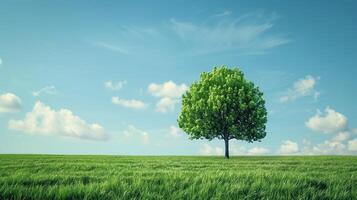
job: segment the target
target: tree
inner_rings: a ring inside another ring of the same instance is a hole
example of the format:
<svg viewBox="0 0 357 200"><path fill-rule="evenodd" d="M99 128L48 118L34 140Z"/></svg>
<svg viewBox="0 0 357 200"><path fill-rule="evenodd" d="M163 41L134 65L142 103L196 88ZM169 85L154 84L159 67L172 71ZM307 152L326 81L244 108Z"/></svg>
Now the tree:
<svg viewBox="0 0 357 200"><path fill-rule="evenodd" d="M243 72L236 68L229 68L225 66L215 67L213 71L201 73L199 81L193 83L182 97L182 109L178 118L178 123L180 128L189 135L190 139L206 139L211 140L215 138L223 139L225 143L225 157L229 159L229 140L234 139L239 140L243 140L248 142L259 141L266 136L265 127L266 129L267 115L263 93L253 83L245 79Z"/></svg>

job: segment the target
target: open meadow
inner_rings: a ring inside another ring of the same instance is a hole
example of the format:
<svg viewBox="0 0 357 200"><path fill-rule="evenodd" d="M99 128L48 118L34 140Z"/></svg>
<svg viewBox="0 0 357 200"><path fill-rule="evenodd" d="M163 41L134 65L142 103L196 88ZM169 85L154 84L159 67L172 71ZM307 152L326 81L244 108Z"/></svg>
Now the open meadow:
<svg viewBox="0 0 357 200"><path fill-rule="evenodd" d="M84 156L61 155L0 155L0 199L137 199L347 199L357 199L357 156L297 156L279 157L275 156L267 157L233 157L228 160L221 157L171 156Z"/></svg>

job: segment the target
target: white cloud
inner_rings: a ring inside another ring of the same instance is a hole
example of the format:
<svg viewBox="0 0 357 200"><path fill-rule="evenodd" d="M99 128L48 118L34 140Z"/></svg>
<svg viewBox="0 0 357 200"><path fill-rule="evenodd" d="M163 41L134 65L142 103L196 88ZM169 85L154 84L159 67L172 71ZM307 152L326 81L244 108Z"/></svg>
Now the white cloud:
<svg viewBox="0 0 357 200"><path fill-rule="evenodd" d="M311 142L311 141L304 139L303 140L303 145L301 149L301 154L310 155L314 155L313 151L314 147Z"/></svg>
<svg viewBox="0 0 357 200"><path fill-rule="evenodd" d="M165 98L161 98L156 104L156 108L155 111L162 113L166 113L170 111L173 111L175 109L175 105L180 102L178 101L180 100L168 98L169 97L163 97Z"/></svg>
<svg viewBox="0 0 357 200"><path fill-rule="evenodd" d="M345 130L347 127L347 119L343 114L339 113L332 109L328 107L325 110L325 115L323 116L320 111L316 111L318 112L306 122L305 125L312 130L317 132L330 133L334 133Z"/></svg>
<svg viewBox="0 0 357 200"><path fill-rule="evenodd" d="M178 98L180 98L182 95L188 88L185 84L178 85L172 81L168 81L162 84L151 83L148 87L148 91L154 96L159 97Z"/></svg>
<svg viewBox="0 0 357 200"><path fill-rule="evenodd" d="M323 144L318 146L322 151L324 154L333 153L342 153L344 152L346 147L341 141L336 141L328 140L323 143Z"/></svg>
<svg viewBox="0 0 357 200"><path fill-rule="evenodd" d="M224 151L222 148L218 147L214 147L208 144L203 144L199 150L199 153L202 155L223 155Z"/></svg>
<svg viewBox="0 0 357 200"><path fill-rule="evenodd" d="M240 146L235 143L231 142L229 144L229 154L232 155L247 155L247 151L248 149L244 146ZM207 150L211 149L210 154L211 155L223 155L224 151L224 149L222 148L221 147L208 145L209 146L202 146L201 151L206 150L207 153ZM222 149L222 153L220 154L216 153L218 152L221 152L220 148L221 149ZM216 150L217 148L217 151Z"/></svg>
<svg viewBox="0 0 357 200"><path fill-rule="evenodd" d="M352 135L351 135L350 131L353 132L353 129L349 131L343 131L336 133L329 140L325 140L324 142L319 144L313 145L310 141L304 140L304 146L302 150L302 154L319 155L325 155L334 154L341 155L354 153L357 149L357 139Z"/></svg>
<svg viewBox="0 0 357 200"><path fill-rule="evenodd" d="M315 99L316 100L320 97L321 93L316 91L313 93L314 100Z"/></svg>
<svg viewBox="0 0 357 200"><path fill-rule="evenodd" d="M310 75L309 75L302 79L301 79L294 83L294 90L298 93L304 96L310 94L314 88L315 84L316 84L317 78L314 77Z"/></svg>
<svg viewBox="0 0 357 200"><path fill-rule="evenodd" d="M250 149L248 149L244 146L239 146L236 144L231 142L229 145L229 151L230 155L261 155L269 153L270 151L269 149L261 147L254 147ZM207 144L207 142L200 147L199 152L202 155L224 155L224 149L220 147Z"/></svg>
<svg viewBox="0 0 357 200"><path fill-rule="evenodd" d="M99 47L112 51L117 52L123 54L129 54L129 52L125 49L116 45L110 44L103 42L97 42L93 44L98 47Z"/></svg>
<svg viewBox="0 0 357 200"><path fill-rule="evenodd" d="M354 151L354 141L357 139L353 139L353 136L354 129L348 129L348 121L347 117L340 113L328 107L327 107L324 114L319 111L305 123L307 127L314 131L333 134L329 140L325 140L324 142L319 144L313 145L308 141L304 143L304 147L302 151L303 154L339 154L337 155L345 154L349 154ZM352 138L351 140L348 139Z"/></svg>
<svg viewBox="0 0 357 200"><path fill-rule="evenodd" d="M247 153L247 149L243 146L239 146L236 144L231 142L229 145L229 153L232 155L245 155Z"/></svg>
<svg viewBox="0 0 357 200"><path fill-rule="evenodd" d="M353 140L348 141L348 150L351 151L356 152L357 150L357 139L353 139Z"/></svg>
<svg viewBox="0 0 357 200"><path fill-rule="evenodd" d="M351 133L357 134L357 128L355 128L351 130L353 132Z"/></svg>
<svg viewBox="0 0 357 200"><path fill-rule="evenodd" d="M183 131L179 128L176 126L170 126L169 136L175 139L179 139L183 134Z"/></svg>
<svg viewBox="0 0 357 200"><path fill-rule="evenodd" d="M142 101L133 99L131 100L120 99L119 97L112 97L112 103L118 105L125 107L136 109L142 109L146 108L147 105L143 102Z"/></svg>
<svg viewBox="0 0 357 200"><path fill-rule="evenodd" d="M0 65L4 64L3 63L3 61L0 57Z"/></svg>
<svg viewBox="0 0 357 200"><path fill-rule="evenodd" d="M327 140L322 144L318 144L320 145L315 146L314 151L315 149L315 153L324 154L341 154L345 153L346 146L342 143L339 141L335 141Z"/></svg>
<svg viewBox="0 0 357 200"><path fill-rule="evenodd" d="M104 84L105 88L109 90L116 91L122 89L123 87L126 83L126 81L119 81L115 82L109 81L108 81L104 82Z"/></svg>
<svg viewBox="0 0 357 200"><path fill-rule="evenodd" d="M38 97L42 94L44 93L45 94L53 95L57 93L57 91L55 87L53 86L47 86L39 90L32 93L32 94L34 97Z"/></svg>
<svg viewBox="0 0 357 200"><path fill-rule="evenodd" d="M283 154L294 154L299 152L299 147L297 143L290 140L285 140L287 141L284 141L280 147L279 151L278 152L278 153Z"/></svg>
<svg viewBox="0 0 357 200"><path fill-rule="evenodd" d="M9 129L20 131L27 133L33 134L56 135L72 137L84 139L101 140L107 139L109 137L105 132L103 127L95 123L89 124L85 121L79 117L73 114L71 110L66 109L54 110L39 101L35 103L32 111L27 113L23 120L10 120L8 124Z"/></svg>
<svg viewBox="0 0 357 200"><path fill-rule="evenodd" d="M346 131L342 131L344 132L340 132L330 140L335 141L336 141L340 142L348 140L350 136L348 132Z"/></svg>
<svg viewBox="0 0 357 200"><path fill-rule="evenodd" d="M145 144L149 143L150 137L149 133L140 129L139 129L132 125L128 125L127 129L123 131L123 134L126 139L136 140L140 140L141 142L141 143Z"/></svg>
<svg viewBox="0 0 357 200"><path fill-rule="evenodd" d="M19 97L14 94L10 93L5 93L0 95L0 113L9 113L16 112L20 111L21 107L21 101Z"/></svg>
<svg viewBox="0 0 357 200"><path fill-rule="evenodd" d="M326 140L322 143L314 145L309 141L305 140L304 141L303 143L304 145L301 152L301 153L307 155L339 155L348 153L346 150L346 145L342 143L343 141Z"/></svg>
<svg viewBox="0 0 357 200"><path fill-rule="evenodd" d="M270 152L269 149L261 147L254 147L250 149L246 152L250 155L259 155L266 154Z"/></svg>
<svg viewBox="0 0 357 200"><path fill-rule="evenodd" d="M187 91L188 87L187 85L183 84L179 85L175 83L172 81L168 81L162 84L151 83L148 87L148 92L154 96L160 98L160 99L156 104L156 111L158 112L165 113L174 110L177 103L179 103L179 100L183 94Z"/></svg>
<svg viewBox="0 0 357 200"><path fill-rule="evenodd" d="M295 82L292 89L287 90L289 91L285 95L280 98L280 102L285 102L292 101L300 97L309 96L313 96L316 100L320 95L321 94L317 91L315 91L315 86L317 82L318 79L319 80L318 76L317 78L310 75L307 75L306 77Z"/></svg>

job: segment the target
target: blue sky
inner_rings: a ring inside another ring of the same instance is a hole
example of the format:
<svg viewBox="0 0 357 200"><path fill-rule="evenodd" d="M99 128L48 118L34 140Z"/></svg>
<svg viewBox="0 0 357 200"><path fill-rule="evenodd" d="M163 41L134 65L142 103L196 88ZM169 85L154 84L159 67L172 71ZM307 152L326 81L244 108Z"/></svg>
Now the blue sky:
<svg viewBox="0 0 357 200"><path fill-rule="evenodd" d="M223 155L223 141L190 140L177 126L177 118L180 108L180 97L193 81L198 80L200 72L209 71L215 66L226 65L230 67L237 66L245 73L245 77L257 84L264 93L268 112L267 137L260 142L249 144L239 141L231 141L231 153L236 155L291 154L357 154L357 127L356 84L357 29L355 25L357 4L352 1L327 2L323 1L301 1L297 2L263 1L158 1L154 3L147 1L0 1L0 153L108 154L181 155Z"/></svg>

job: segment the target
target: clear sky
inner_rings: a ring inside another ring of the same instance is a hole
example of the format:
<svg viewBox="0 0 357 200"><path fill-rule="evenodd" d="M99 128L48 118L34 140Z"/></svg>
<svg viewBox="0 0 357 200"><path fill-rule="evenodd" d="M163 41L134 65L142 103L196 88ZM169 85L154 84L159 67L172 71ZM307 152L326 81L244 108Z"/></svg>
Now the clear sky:
<svg viewBox="0 0 357 200"><path fill-rule="evenodd" d="M238 141L231 141L231 153L241 155L286 154L357 154L357 78L357 5L355 1L157 1L29 1L25 0L9 1L0 1L0 153L108 154L181 155L223 155L224 141L190 140L177 126L177 117L180 110L180 97L193 81L198 80L200 73L221 65L238 66L245 74L246 78L258 85L264 93L268 112L267 135L262 141L250 144Z"/></svg>

